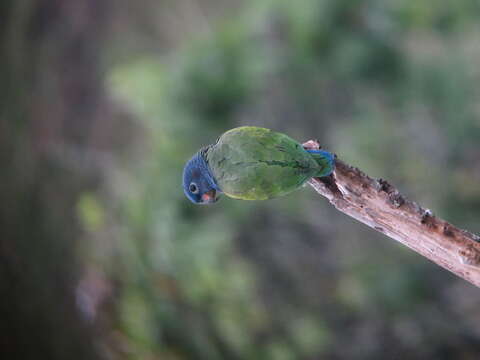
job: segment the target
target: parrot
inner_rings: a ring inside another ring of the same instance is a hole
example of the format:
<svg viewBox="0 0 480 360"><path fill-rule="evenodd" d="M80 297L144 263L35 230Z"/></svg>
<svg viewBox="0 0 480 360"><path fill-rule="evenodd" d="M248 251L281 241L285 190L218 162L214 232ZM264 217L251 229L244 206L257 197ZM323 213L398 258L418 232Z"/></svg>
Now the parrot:
<svg viewBox="0 0 480 360"><path fill-rule="evenodd" d="M186 164L183 171L183 187L186 197L195 204L211 204L216 202L222 193L231 198L245 200L264 200L286 195L299 188L311 178L329 176L334 171L335 161L335 155L325 150L305 150L302 145L285 134L265 128L253 126L242 126L230 130L222 134L215 143L201 148Z"/></svg>

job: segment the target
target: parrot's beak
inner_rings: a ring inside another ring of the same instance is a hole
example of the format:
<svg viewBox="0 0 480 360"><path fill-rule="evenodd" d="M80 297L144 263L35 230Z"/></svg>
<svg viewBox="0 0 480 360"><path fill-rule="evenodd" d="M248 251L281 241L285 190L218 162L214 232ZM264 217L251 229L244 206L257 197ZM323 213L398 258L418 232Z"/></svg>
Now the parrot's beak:
<svg viewBox="0 0 480 360"><path fill-rule="evenodd" d="M216 190L214 189L211 190L203 194L201 198L202 198L202 202L205 204L215 203L218 199L216 196Z"/></svg>

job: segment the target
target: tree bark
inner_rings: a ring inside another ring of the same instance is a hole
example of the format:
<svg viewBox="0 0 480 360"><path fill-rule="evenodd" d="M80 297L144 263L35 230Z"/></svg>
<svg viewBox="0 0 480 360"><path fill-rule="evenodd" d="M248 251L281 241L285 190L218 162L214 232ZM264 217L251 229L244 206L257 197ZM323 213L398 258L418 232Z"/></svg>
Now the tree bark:
<svg viewBox="0 0 480 360"><path fill-rule="evenodd" d="M480 288L480 237L465 230L460 229L449 223L433 215L431 211L423 208L416 203L405 198L394 186L382 179L373 179L357 168L351 166L336 158L336 167L334 172L330 177L310 179L309 183L318 193L324 196L340 211L401 243L446 269L475 285ZM303 145L307 148L318 148L318 143L311 140Z"/></svg>

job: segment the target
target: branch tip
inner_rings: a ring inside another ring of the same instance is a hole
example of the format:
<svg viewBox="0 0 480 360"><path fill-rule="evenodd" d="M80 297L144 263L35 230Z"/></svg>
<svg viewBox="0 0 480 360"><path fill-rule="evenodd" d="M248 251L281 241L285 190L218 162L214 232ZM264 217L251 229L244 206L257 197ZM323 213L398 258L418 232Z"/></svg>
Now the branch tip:
<svg viewBox="0 0 480 360"><path fill-rule="evenodd" d="M407 199L390 183L383 178L373 179L357 168L347 164L336 157L334 174L326 177L310 179L309 183L318 193L324 196L340 211L400 242L418 253L475 285L480 288L480 237L465 230L460 229L449 223L436 217L430 209L424 209L416 203ZM302 145L307 149L319 148L318 141L311 140Z"/></svg>

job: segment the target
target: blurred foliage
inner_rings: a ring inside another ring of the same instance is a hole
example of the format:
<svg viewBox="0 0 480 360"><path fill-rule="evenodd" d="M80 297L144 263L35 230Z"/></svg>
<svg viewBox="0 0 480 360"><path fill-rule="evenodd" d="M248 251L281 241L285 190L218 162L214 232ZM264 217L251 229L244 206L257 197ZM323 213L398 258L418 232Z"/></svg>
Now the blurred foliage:
<svg viewBox="0 0 480 360"><path fill-rule="evenodd" d="M197 0L118 2L99 1L77 8L69 2L56 17L50 14L57 5L44 0L36 17L40 23L21 38L27 39L42 28L48 41L39 44L37 67L32 71L25 60L15 68L14 50L2 76L10 85L27 74L35 80L34 94L39 94L29 118L35 119L36 110L49 126L21 130L23 115L16 116L20 137L58 135L49 145L46 165L38 160L36 147L25 149L26 140L10 143L43 171L30 188L36 206L23 197L15 179L30 163L16 169L8 183L22 206L11 229L21 229L23 224L45 231L26 262L45 261L47 270L37 286L70 289L65 312L72 315L60 329L80 327L76 334L90 345L83 332L100 339L90 348L101 358L156 359L307 359L476 359L480 351L480 295L477 289L398 244L338 212L308 187L284 198L261 202L245 202L224 198L214 206L198 207L187 201L180 186L183 164L202 146L213 142L223 132L238 125L260 125L284 132L301 141L317 137L324 147L373 176L389 179L408 196L461 227L480 233L480 122L479 63L480 5L474 0L401 1L389 0L247 0L243 1ZM19 100L32 84L27 80L12 92L7 85L1 91L20 103L12 112L32 106ZM95 24L108 27L109 42L92 41L100 32ZM49 300L33 309L42 314L57 310ZM30 249L26 232L17 251ZM35 298L36 288L13 293ZM26 21L13 15L13 26ZM58 358L72 347L62 345ZM11 153L1 152L7 165ZM59 18L72 20L62 26Z"/></svg>
<svg viewBox="0 0 480 360"><path fill-rule="evenodd" d="M135 358L152 357L179 359L306 359L323 358L378 359L402 357L425 359L474 358L479 350L479 326L470 321L472 302L461 311L450 295L479 297L477 291L416 255L335 212L309 188L282 199L259 204L226 199L211 207L196 207L184 199L180 181L183 164L200 146L213 142L218 135L232 127L245 124L264 126L284 131L302 141L314 136L343 158L375 176L391 178L409 196L437 210L438 214L474 231L479 231L480 128L477 61L479 57L476 39L480 32L477 22L480 8L475 1L416 2L412 1L301 1L248 1L232 15L211 20L209 30L166 52L144 52L114 66L109 87L117 97L128 104L148 134L142 162L134 165L136 175L125 206L128 218L124 240L137 258L128 265L121 313L126 315L121 327L128 334Z"/></svg>

